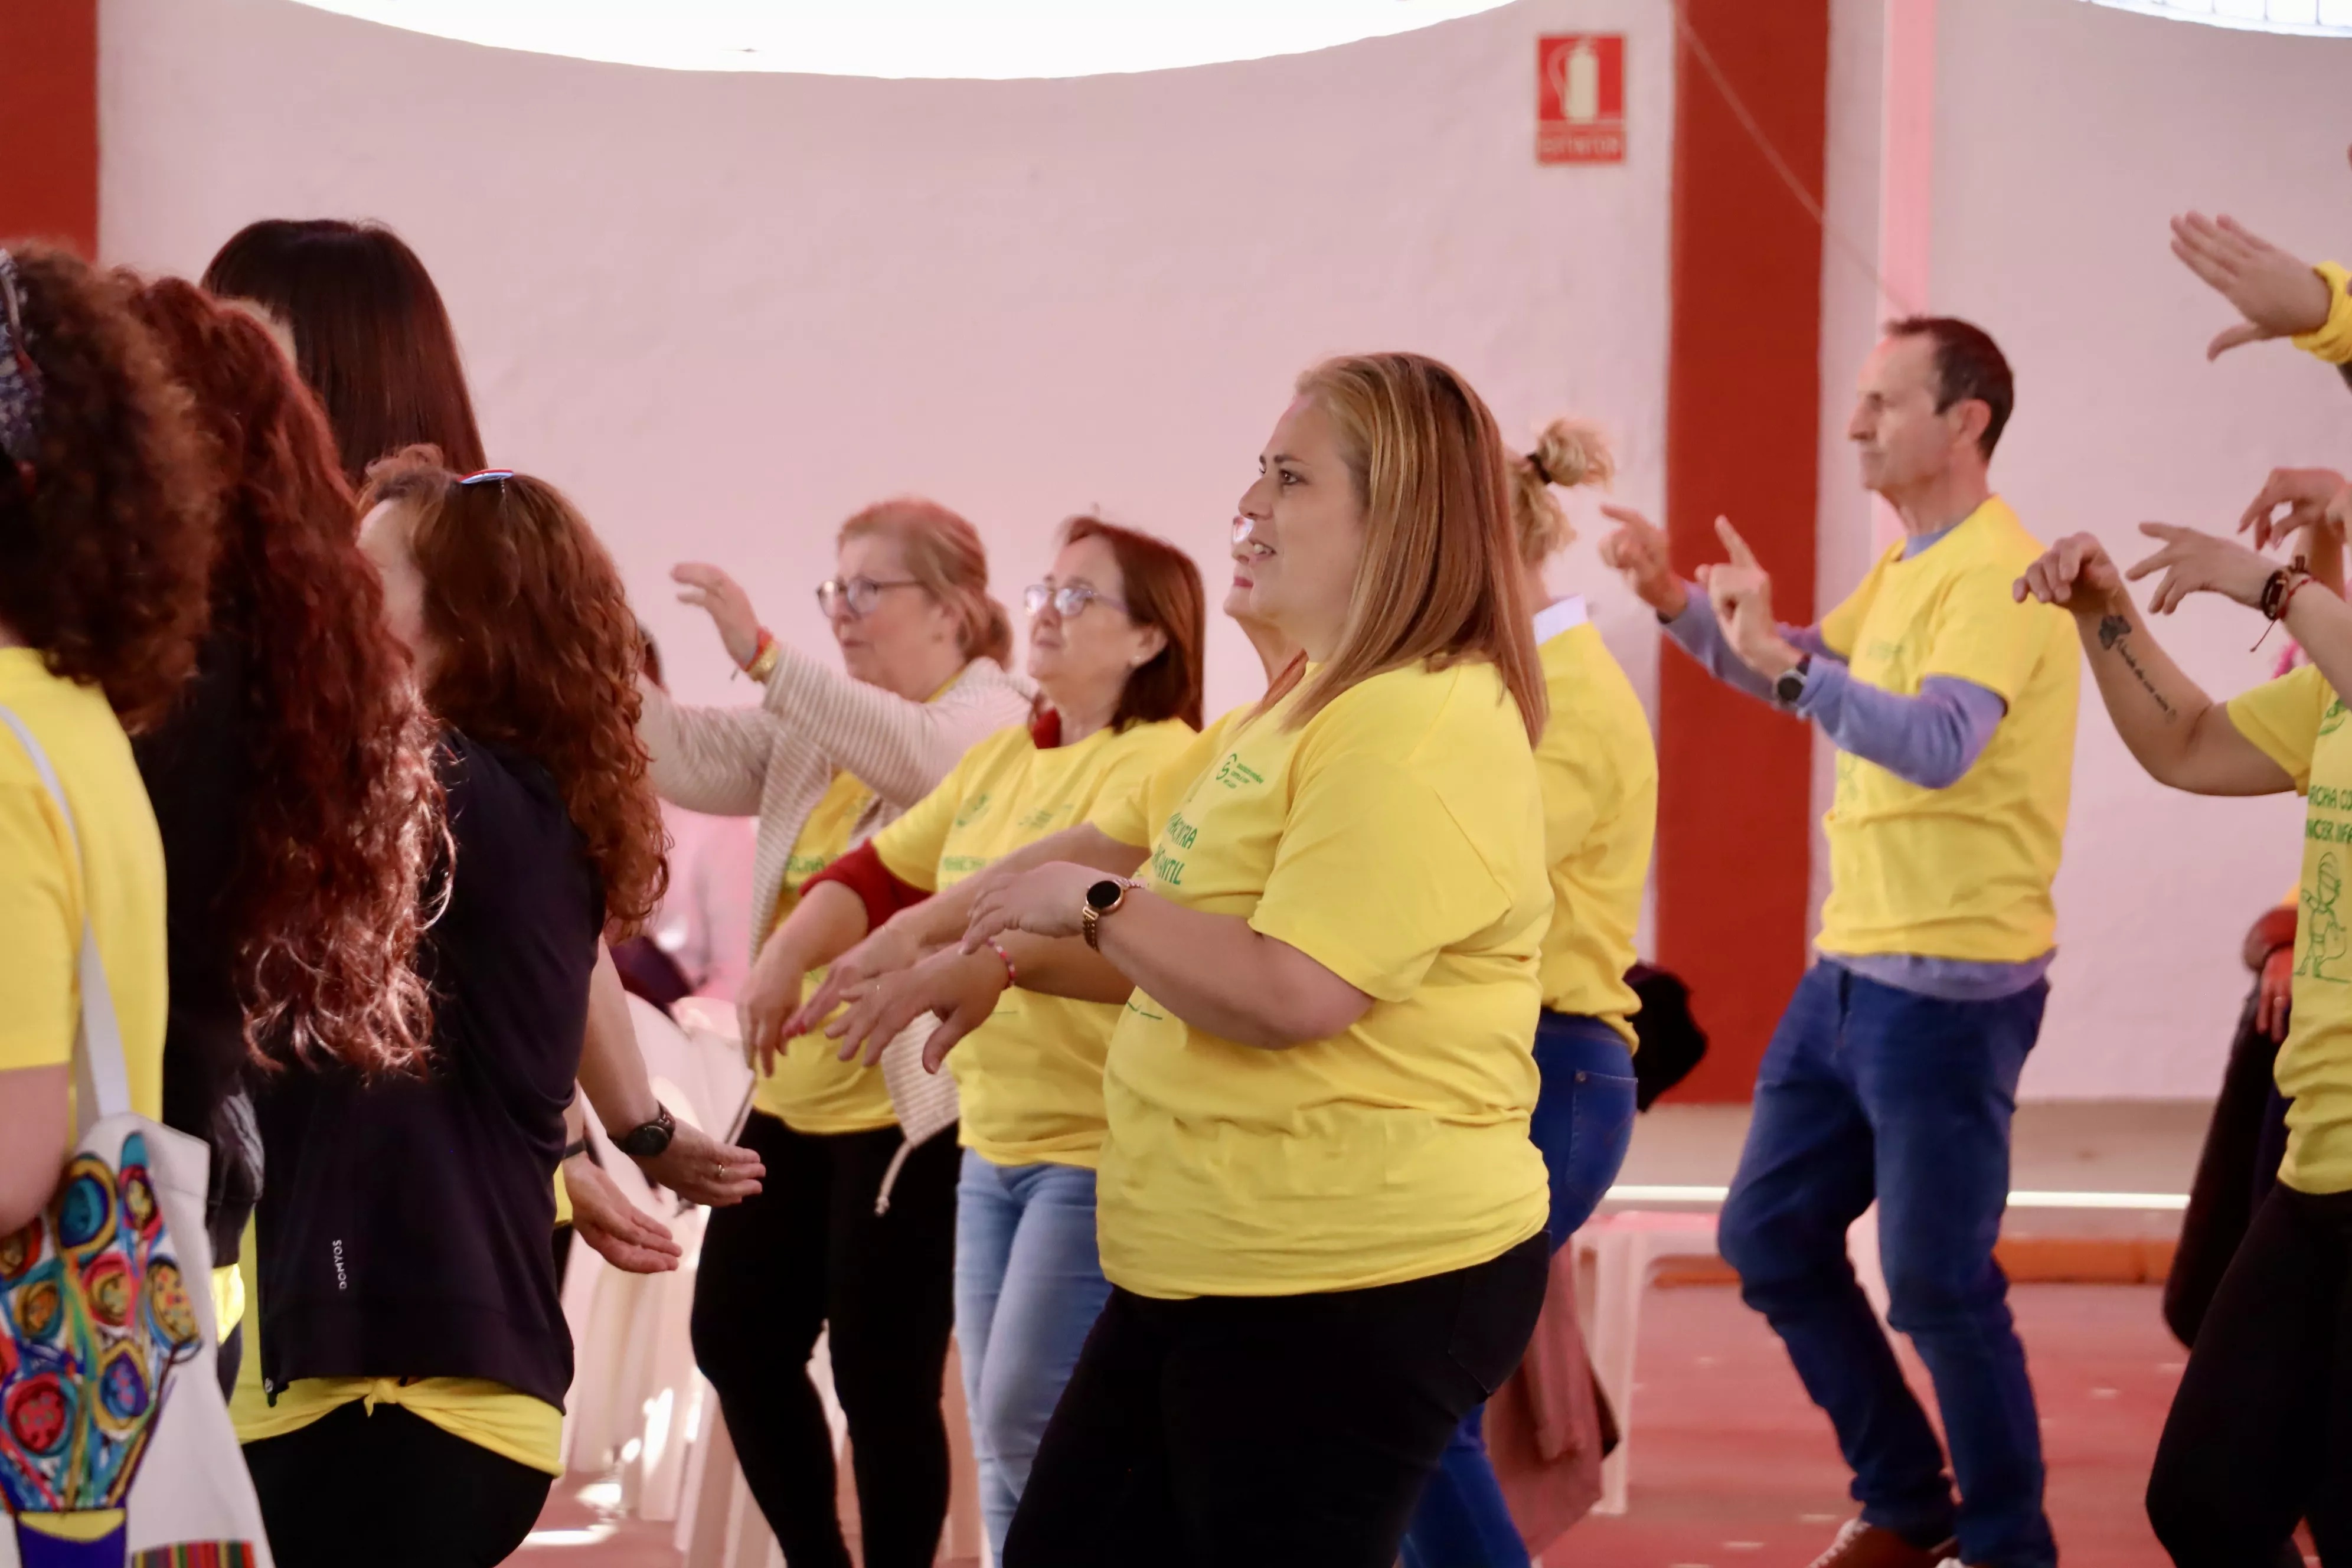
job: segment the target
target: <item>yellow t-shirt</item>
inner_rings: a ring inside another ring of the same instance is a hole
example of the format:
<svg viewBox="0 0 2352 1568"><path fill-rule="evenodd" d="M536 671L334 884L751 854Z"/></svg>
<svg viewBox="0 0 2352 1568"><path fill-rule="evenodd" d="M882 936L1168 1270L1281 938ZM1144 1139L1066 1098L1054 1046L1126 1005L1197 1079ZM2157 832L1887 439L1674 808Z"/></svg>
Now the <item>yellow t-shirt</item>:
<svg viewBox="0 0 2352 1568"><path fill-rule="evenodd" d="M1950 788L1925 789L1850 752L1838 752L1834 802L1825 819L1832 877L1817 945L1826 953L1860 955L1900 953L1979 963L2024 963L2053 946L2056 920L2050 888L2058 868L2070 795L2081 663L2072 616L2055 605L2014 602L2013 582L2043 550L2000 498L1990 498L1924 553L1906 561L1899 543L1882 557L1854 594L1821 620L1823 641L1849 663L1854 679L1899 694L1916 696L1927 677L1958 677L2000 695L2008 710L1975 765Z"/></svg>
<svg viewBox="0 0 2352 1568"><path fill-rule="evenodd" d="M1247 719L1256 705L1253 703L1228 711L1198 733L1186 735L1183 744L1160 761L1147 779L1139 780L1136 787L1100 793L1086 821L1118 842L1146 849L1195 779L1220 755L1226 736Z"/></svg>
<svg viewBox="0 0 2352 1568"><path fill-rule="evenodd" d="M809 1133L843 1133L868 1131L894 1125L896 1117L883 1074L856 1061L844 1062L838 1058L838 1044L817 1031L789 1041L777 1055L775 1070L756 1084L754 1108L782 1120L795 1131ZM768 929L772 931L791 914L806 882L849 850L857 822L872 798L872 791L845 771L838 772L803 824L788 858L782 890ZM811 993L823 982L824 969L811 971L804 983Z"/></svg>
<svg viewBox="0 0 2352 1568"><path fill-rule="evenodd" d="M1540 958L1543 1004L1552 1011L1602 1018L1633 1045L1631 1016L1640 1004L1624 975L1636 960L1635 937L1655 830L1658 774L1654 741L1641 700L1578 601L1565 601L1538 618L1538 635L1556 621L1570 622L1538 646L1551 715L1534 753L1543 805L1546 858L1554 904Z"/></svg>
<svg viewBox="0 0 2352 1568"><path fill-rule="evenodd" d="M1442 1273L1491 1260L1542 1228L1549 1205L1545 1167L1528 1128L1539 1081L1530 1048L1539 1002L1537 954L1550 912L1538 787L1523 722L1491 665L1393 670L1359 683L1295 731L1282 726L1297 695L1230 730L1221 758L1197 776L1158 837L1144 879L1150 891L1193 910L1246 918L1254 930L1297 949L1375 1000L1345 1034L1277 1051L1244 1047L1187 1025L1140 989L1129 999L1112 1042L1104 1084L1110 1127L1097 1182L1104 1272L1119 1286L1150 1297L1287 1295L1370 1287Z"/></svg>
<svg viewBox="0 0 2352 1568"><path fill-rule="evenodd" d="M2347 869L2352 868L2352 726L2346 725L2347 708L2315 668L2306 666L2231 700L2227 710L2237 731L2283 768L2307 800L2289 1034L2276 1058L2274 1075L2280 1092L2290 1099L2287 1147L2278 1179L2297 1191L2325 1194L2352 1190L2352 901L2344 898Z"/></svg>
<svg viewBox="0 0 2352 1568"><path fill-rule="evenodd" d="M1172 720L1097 732L1071 744L1040 752L1025 725L1006 727L976 744L933 793L875 836L875 847L889 871L906 882L934 891L943 890L1034 841L1083 821L1098 798L1136 795L1156 766L1195 737L1189 725ZM999 1166L1044 1163L1093 1168L1106 1132L1101 1069L1120 1007L1014 989L1004 991L992 1015L947 1058L960 1093L960 1142Z"/></svg>
<svg viewBox="0 0 2352 1568"><path fill-rule="evenodd" d="M370 1415L380 1403L400 1405L453 1436L525 1466L554 1475L563 1473L560 1458L562 1413L554 1405L484 1379L434 1377L404 1382L397 1378L322 1377L294 1380L279 1392L275 1404L232 1402L239 1443L254 1443L296 1432L350 1403L363 1400Z"/></svg>
<svg viewBox="0 0 2352 1568"><path fill-rule="evenodd" d="M78 962L85 913L92 925L122 1038L132 1110L160 1121L168 983L164 863L159 832L127 738L100 689L55 677L33 649L0 647L0 703L20 718L47 752L72 811L80 850L16 735L0 727L0 1071L69 1063L80 1009Z"/></svg>

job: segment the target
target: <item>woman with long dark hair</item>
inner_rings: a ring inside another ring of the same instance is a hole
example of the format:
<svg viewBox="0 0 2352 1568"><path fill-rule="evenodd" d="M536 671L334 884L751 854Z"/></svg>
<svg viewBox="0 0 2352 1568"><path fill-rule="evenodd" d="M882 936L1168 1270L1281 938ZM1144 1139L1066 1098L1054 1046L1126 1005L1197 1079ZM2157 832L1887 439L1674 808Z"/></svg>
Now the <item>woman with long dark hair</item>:
<svg viewBox="0 0 2352 1568"><path fill-rule="evenodd" d="M210 626L196 673L164 721L134 745L163 838L171 901L171 1008L165 1058L164 1120L206 1141L213 1152L207 1218L215 1265L224 1385L233 1385L242 1339L236 1263L263 1173L242 1079L247 1066L338 1059L365 1070L404 1067L425 1048L428 1003L412 963L422 921L416 891L441 826L425 722L404 651L383 626L381 583L357 544L356 508L320 410L261 323L179 279L159 279L131 296L207 436L219 538L210 581Z"/></svg>
<svg viewBox="0 0 2352 1568"><path fill-rule="evenodd" d="M204 287L225 299L252 303L289 335L300 374L324 407L346 476L356 489L372 464L414 445L434 446L458 472L478 471L487 460L451 319L430 274L413 249L383 225L330 219L270 219L250 223L223 246L205 272ZM581 1086L617 1143L650 1178L694 1202L725 1205L760 1190L761 1163L748 1151L721 1145L698 1127L673 1121L656 1100L633 1034L621 979L608 959L596 971ZM583 1222L594 1212L609 1237L637 1228L633 1212L583 1154L565 1163L566 1185ZM598 1246L609 1259L630 1268L626 1247Z"/></svg>
<svg viewBox="0 0 2352 1568"><path fill-rule="evenodd" d="M248 225L222 246L202 276L203 288L220 297L255 301L289 331L302 379L322 400L346 474L354 488L362 483L369 464L414 444L434 444L460 472L479 469L486 460L451 320L433 279L413 249L386 226L334 219L263 219Z"/></svg>
<svg viewBox="0 0 2352 1568"><path fill-rule="evenodd" d="M578 512L545 483L500 470L458 479L420 451L376 468L362 542L383 575L386 626L415 659L426 706L442 728L439 764L452 847L438 879L446 905L421 949L420 970L435 998L430 1049L405 1072L336 1060L300 1064L266 1080L257 1107L271 1174L260 1202L264 1378L272 1404L239 1424L278 1560L292 1568L310 1563L498 1563L522 1541L559 1470L561 1406L572 1368L547 1237L554 1219L552 1188L603 933L640 924L659 898L664 879L658 808L635 731L640 642L615 568Z"/></svg>

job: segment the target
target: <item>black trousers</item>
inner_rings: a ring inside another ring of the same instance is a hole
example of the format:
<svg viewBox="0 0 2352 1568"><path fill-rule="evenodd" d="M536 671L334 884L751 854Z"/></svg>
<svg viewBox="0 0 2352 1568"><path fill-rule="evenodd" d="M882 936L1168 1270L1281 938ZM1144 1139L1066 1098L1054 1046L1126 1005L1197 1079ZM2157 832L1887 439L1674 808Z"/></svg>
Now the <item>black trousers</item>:
<svg viewBox="0 0 2352 1568"><path fill-rule="evenodd" d="M2306 1520L2326 1568L2352 1566L2352 1193L2311 1196L2281 1184L2273 1189L2255 1216L2205 1316L2164 1430L2147 1493L2149 1521L2179 1568L2238 1568L2274 1561L2299 1518Z"/></svg>
<svg viewBox="0 0 2352 1568"><path fill-rule="evenodd" d="M371 1415L356 1401L291 1434L247 1445L243 1450L261 1506L273 1555L282 1568L485 1568L505 1562L533 1528L555 1478L450 1435L401 1406L381 1405Z"/></svg>
<svg viewBox="0 0 2352 1568"><path fill-rule="evenodd" d="M1515 1370L1542 1308L1549 1259L1548 1237L1540 1233L1493 1261L1447 1274L1360 1290L1286 1297L1153 1300L1116 1288L1088 1339L1045 1434L1005 1545L1004 1568L1391 1568L1412 1513L1455 1426Z"/></svg>
<svg viewBox="0 0 2352 1568"><path fill-rule="evenodd" d="M2178 1247L2162 1294L2166 1324L2184 1346L2193 1345L2211 1300L2254 1215L2273 1184L2284 1143L2284 1102L2274 1090L2273 1071L2280 1043L2256 1026L2261 992L2259 977L2243 1005L2192 1184Z"/></svg>
<svg viewBox="0 0 2352 1568"><path fill-rule="evenodd" d="M961 1160L952 1129L928 1141L910 1155L896 1180L887 1214L877 1216L874 1200L902 1137L898 1128L821 1136L796 1132L774 1117L754 1112L740 1142L761 1155L768 1171L762 1194L711 1214L702 1247L690 1325L698 1362L717 1392L743 1473L792 1568L850 1568L837 1514L832 1436L806 1366L821 1330L827 1328L835 1388L849 1426L866 1568L929 1568L947 1515L950 1455L940 1395L951 1321L956 1185Z"/></svg>

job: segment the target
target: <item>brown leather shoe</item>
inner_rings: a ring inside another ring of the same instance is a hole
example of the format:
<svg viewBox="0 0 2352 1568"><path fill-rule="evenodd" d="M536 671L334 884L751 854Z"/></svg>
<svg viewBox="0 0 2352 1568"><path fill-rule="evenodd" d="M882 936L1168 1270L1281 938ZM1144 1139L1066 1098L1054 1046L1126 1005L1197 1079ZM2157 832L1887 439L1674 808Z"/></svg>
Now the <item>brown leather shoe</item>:
<svg viewBox="0 0 2352 1568"><path fill-rule="evenodd" d="M1854 1519L1845 1522L1828 1552L1815 1560L1811 1568L1941 1568L1957 1547L1949 1541L1931 1549L1914 1546L1897 1534Z"/></svg>

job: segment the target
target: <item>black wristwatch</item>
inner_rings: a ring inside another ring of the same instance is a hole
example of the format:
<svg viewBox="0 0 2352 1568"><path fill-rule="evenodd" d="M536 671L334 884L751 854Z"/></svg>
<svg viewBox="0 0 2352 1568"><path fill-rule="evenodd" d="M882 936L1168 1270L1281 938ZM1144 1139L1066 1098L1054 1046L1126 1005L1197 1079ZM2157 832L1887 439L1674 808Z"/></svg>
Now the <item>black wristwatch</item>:
<svg viewBox="0 0 2352 1568"><path fill-rule="evenodd" d="M633 1129L614 1141L616 1147L634 1158L647 1159L658 1156L666 1151L674 1138L676 1124L671 1115L657 1100L655 1118Z"/></svg>
<svg viewBox="0 0 2352 1568"><path fill-rule="evenodd" d="M1099 927L1101 920L1117 911L1123 904L1129 891L1140 884L1128 878L1109 877L1091 884L1086 890L1081 910L1082 936L1089 948L1099 950Z"/></svg>
<svg viewBox="0 0 2352 1568"><path fill-rule="evenodd" d="M1780 674L1774 682L1774 695L1783 706L1794 707L1804 693L1811 660L1810 654L1801 658L1795 666Z"/></svg>

